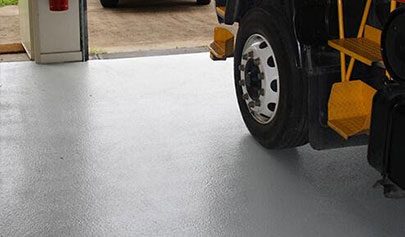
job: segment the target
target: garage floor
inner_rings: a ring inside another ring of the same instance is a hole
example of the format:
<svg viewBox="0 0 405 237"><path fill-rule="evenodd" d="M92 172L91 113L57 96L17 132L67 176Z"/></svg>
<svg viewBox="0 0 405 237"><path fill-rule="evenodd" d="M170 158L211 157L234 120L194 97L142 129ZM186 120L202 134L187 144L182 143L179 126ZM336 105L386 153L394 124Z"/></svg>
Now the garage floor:
<svg viewBox="0 0 405 237"><path fill-rule="evenodd" d="M213 63L204 52L199 54L99 61L45 66L29 62L0 64L0 236L207 236L356 236L402 236L405 232L405 200L388 200L383 198L382 191L371 187L380 176L366 164L366 147L361 147L318 152L307 146L301 148L281 151L269 151L262 148L254 141L242 123L235 100L232 78L232 61Z"/></svg>

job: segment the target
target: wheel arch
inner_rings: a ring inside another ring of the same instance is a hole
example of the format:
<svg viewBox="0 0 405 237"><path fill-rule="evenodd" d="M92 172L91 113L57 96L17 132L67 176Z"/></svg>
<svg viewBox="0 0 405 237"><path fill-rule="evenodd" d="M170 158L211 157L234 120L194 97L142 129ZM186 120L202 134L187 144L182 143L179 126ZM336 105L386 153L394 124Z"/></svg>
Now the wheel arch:
<svg viewBox="0 0 405 237"><path fill-rule="evenodd" d="M295 9L296 1L302 1L300 0L248 0L244 1L240 0L226 0L226 12L225 16L224 23L230 25L234 24L236 22L240 22L243 16L251 9L255 7L261 8L262 10L266 11L267 14L271 14L271 12L277 12L281 16L286 16L284 17L287 22L287 24L290 28L292 44L295 50L295 64L301 73L303 64L302 46L298 39L297 34L296 24L294 23L295 19ZM217 3L221 0L217 0Z"/></svg>

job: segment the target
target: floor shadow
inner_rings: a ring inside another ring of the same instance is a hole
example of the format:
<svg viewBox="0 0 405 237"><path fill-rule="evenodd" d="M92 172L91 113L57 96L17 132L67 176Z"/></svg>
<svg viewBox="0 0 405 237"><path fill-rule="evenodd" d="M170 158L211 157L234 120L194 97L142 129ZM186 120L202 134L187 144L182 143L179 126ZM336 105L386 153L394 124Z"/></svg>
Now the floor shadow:
<svg viewBox="0 0 405 237"><path fill-rule="evenodd" d="M265 162L267 160L274 160L278 162L285 167L291 169L293 166L295 170L299 164L299 161L302 155L298 151L299 148L294 148L274 150L268 149L265 148L250 135L245 135L241 140L241 147L248 149L257 151L257 154L260 154L261 159Z"/></svg>
<svg viewBox="0 0 405 237"><path fill-rule="evenodd" d="M403 230L403 221L405 217L405 204L404 200L394 200L385 198L381 188L372 188L374 182L381 177L376 170L370 167L366 159L367 154L365 146L338 149L321 151L315 151L309 145L292 149L280 150L268 150L264 148L250 136L241 137L240 146L243 154L251 154L256 158L243 163L250 165L249 170L242 166L238 167L246 172L250 172L262 169L274 172L275 166L280 172L280 179L290 176L284 174L291 174L293 182L285 182L287 189L292 189L296 183L300 183L300 187L308 191L309 195L317 198L322 201L320 208L327 210L330 208L338 208L339 212L349 213L350 217L359 222L372 229L377 233L396 233ZM269 175L262 173L258 176L257 180L266 179L270 182ZM272 192L267 192L267 195L279 195ZM383 216L387 218L380 218Z"/></svg>
<svg viewBox="0 0 405 237"><path fill-rule="evenodd" d="M263 167L275 165L288 173L290 173L298 179L303 181L311 187L322 196L337 200L364 199L368 199L372 196L379 199L380 190L371 188L375 181L380 178L379 173L369 166L366 159L366 148L363 146L321 151L315 151L308 145L295 148L280 150L269 150L263 147L250 136L248 135L240 139L241 152L255 157L255 162L249 162L251 166Z"/></svg>

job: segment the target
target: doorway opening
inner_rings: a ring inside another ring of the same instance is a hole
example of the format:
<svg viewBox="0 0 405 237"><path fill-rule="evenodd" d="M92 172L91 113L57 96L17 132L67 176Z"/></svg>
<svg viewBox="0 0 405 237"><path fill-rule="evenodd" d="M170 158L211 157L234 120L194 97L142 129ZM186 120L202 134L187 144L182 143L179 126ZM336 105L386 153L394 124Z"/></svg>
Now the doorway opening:
<svg viewBox="0 0 405 237"><path fill-rule="evenodd" d="M117 1L113 0L87 0L88 8L88 23L89 45L90 58L106 58L140 56L171 54L208 51L206 47L212 40L213 29L217 24L217 20L215 12L215 2L207 0L121 0ZM115 3L111 5L106 3Z"/></svg>
<svg viewBox="0 0 405 237"><path fill-rule="evenodd" d="M70 13L80 18L80 47L83 54L83 60L94 59L158 55L203 52L208 52L208 47L212 40L214 27L218 25L215 9L215 1L211 0L74 0L68 0L71 6ZM66 39L60 40L62 36L58 35L62 28L55 26L59 21L47 20L50 15L45 8L49 5L49 0L32 1L28 0L0 0L0 45L15 54L0 54L0 60L13 61L30 60L24 52L24 46L30 56L31 49L35 48L35 53L40 47L41 51L49 45L61 45L73 43ZM28 41L23 38L26 32L31 32L30 37L38 33L30 43L38 47L26 47ZM35 3L36 9L32 11L24 11L22 5ZM42 17L42 21L36 19L33 24L30 19L38 15L38 10L48 18ZM118 4L110 5L105 2L115 2ZM58 12L52 16L61 16ZM64 28L69 29L72 27L67 27L67 21ZM11 56L11 60L3 59ZM72 7L77 3L79 7ZM39 36L42 40L37 40Z"/></svg>
<svg viewBox="0 0 405 237"><path fill-rule="evenodd" d="M25 61L29 59L21 43L20 30L20 13L18 5L18 0L0 0L0 56L0 62L7 61Z"/></svg>

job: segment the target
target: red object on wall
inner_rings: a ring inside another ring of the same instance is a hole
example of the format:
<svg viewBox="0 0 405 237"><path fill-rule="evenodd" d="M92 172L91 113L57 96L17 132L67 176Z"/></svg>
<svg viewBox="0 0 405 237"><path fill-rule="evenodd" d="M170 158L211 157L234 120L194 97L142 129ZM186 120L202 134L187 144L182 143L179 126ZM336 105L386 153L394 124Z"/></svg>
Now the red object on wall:
<svg viewBox="0 0 405 237"><path fill-rule="evenodd" d="M49 6L51 11L65 11L69 9L69 0L49 0Z"/></svg>

